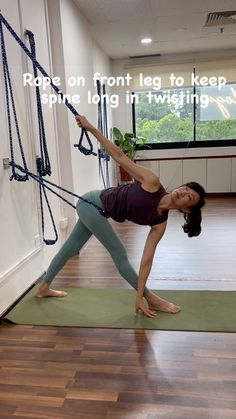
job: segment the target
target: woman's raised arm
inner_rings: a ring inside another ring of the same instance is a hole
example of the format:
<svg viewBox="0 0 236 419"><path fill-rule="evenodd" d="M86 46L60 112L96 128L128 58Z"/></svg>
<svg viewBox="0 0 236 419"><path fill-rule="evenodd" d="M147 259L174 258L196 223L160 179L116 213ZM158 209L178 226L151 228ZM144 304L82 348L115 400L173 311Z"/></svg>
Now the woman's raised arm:
<svg viewBox="0 0 236 419"><path fill-rule="evenodd" d="M78 125L83 128L90 132L106 150L111 157L122 167L129 173L131 177L140 182L143 188L144 189L150 192L154 192L158 190L160 186L160 181L158 177L152 171L147 168L138 165L128 158L118 146L109 140L97 129L83 116L77 116L76 119Z"/></svg>

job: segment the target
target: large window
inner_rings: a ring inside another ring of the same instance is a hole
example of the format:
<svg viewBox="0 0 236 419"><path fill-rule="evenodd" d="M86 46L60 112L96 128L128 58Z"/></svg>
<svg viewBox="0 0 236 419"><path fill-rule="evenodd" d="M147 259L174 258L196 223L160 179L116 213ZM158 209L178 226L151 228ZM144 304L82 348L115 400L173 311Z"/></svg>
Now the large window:
<svg viewBox="0 0 236 419"><path fill-rule="evenodd" d="M229 84L222 87L220 91L215 87L207 87L195 90L201 98L205 94L209 106L203 107L196 106L196 140L236 140L236 84Z"/></svg>
<svg viewBox="0 0 236 419"><path fill-rule="evenodd" d="M216 141L224 145L236 142L236 84L228 84L219 89L216 87L184 88L135 92L135 103L133 108L134 128L136 136L146 137L149 144L152 145L165 144L171 146L171 143L186 144L188 141L193 146L211 145L216 145Z"/></svg>

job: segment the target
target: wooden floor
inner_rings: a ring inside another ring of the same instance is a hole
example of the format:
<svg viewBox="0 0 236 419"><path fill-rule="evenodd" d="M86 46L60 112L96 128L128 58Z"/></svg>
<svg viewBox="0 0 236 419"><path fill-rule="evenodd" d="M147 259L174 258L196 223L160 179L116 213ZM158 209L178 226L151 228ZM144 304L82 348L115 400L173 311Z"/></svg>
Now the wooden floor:
<svg viewBox="0 0 236 419"><path fill-rule="evenodd" d="M236 418L236 335L225 333L167 332L161 331L92 329L21 326L2 324L0 328L0 418L59 418L144 419L181 419ZM204 211L203 234L198 238L187 239L181 231L181 219L179 215L171 216L167 232L158 249L149 283L151 288L200 289L236 289L236 223L235 219L236 199L210 198ZM71 259L55 281L58 286L89 287L128 287L115 270L108 255L93 238L80 255ZM130 258L137 269L147 232L146 228L127 223L116 227L128 249Z"/></svg>

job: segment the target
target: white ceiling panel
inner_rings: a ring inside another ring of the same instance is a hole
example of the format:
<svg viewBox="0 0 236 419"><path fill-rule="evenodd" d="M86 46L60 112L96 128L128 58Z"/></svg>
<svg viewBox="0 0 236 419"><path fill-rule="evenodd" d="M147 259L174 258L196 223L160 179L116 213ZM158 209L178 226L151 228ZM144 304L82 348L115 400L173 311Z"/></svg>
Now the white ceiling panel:
<svg viewBox="0 0 236 419"><path fill-rule="evenodd" d="M74 0L80 11L86 18L90 24L92 35L110 58L126 58L134 55L169 54L198 52L222 50L236 48L236 24L226 25L221 29L221 27L204 28L208 13L231 10L236 10L236 0L122 0ZM153 43L145 46L140 43L141 38L149 36L153 39Z"/></svg>

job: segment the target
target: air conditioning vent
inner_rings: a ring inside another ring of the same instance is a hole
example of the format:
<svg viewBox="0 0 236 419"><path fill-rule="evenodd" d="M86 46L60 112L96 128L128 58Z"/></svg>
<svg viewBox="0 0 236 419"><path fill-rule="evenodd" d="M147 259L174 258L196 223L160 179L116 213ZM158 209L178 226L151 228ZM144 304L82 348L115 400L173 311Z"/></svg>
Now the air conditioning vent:
<svg viewBox="0 0 236 419"><path fill-rule="evenodd" d="M156 54L141 55L129 56L130 59L134 59L147 58L159 57L162 55L158 53Z"/></svg>
<svg viewBox="0 0 236 419"><path fill-rule="evenodd" d="M220 26L230 24L236 24L236 10L232 11L213 12L208 14L207 17L204 27L216 26Z"/></svg>

